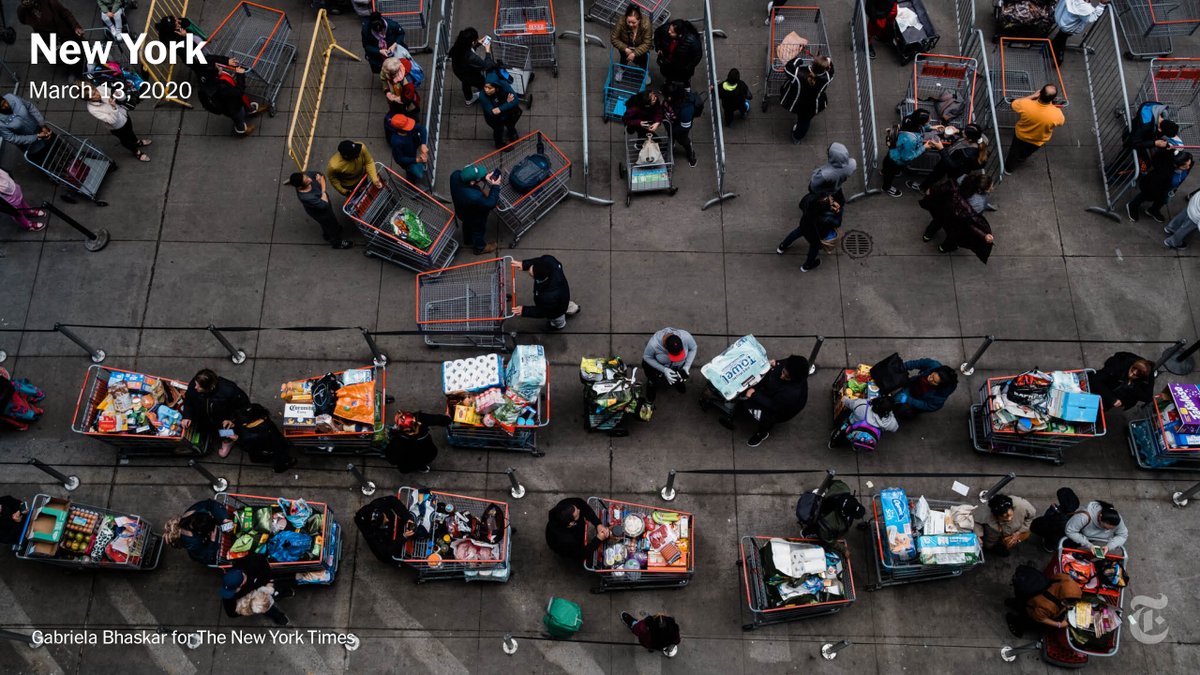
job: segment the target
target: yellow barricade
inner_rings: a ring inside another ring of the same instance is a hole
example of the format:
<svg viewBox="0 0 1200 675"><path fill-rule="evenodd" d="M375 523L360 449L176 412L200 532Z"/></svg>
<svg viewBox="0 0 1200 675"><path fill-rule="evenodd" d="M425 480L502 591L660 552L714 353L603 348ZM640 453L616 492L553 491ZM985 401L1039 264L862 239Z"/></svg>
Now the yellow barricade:
<svg viewBox="0 0 1200 675"><path fill-rule="evenodd" d="M360 60L358 56L339 45L334 36L325 10L321 9L318 13L296 100L287 138L287 152L301 172L307 170L312 142L314 137L331 55L335 49L356 61Z"/></svg>
<svg viewBox="0 0 1200 675"><path fill-rule="evenodd" d="M171 16L178 18L186 17L189 0L152 0L147 16L144 31L147 35L146 44L151 40L157 40L157 34L154 30L155 25L164 17ZM167 92L175 91L174 78L176 74L176 64L165 63L157 65L147 63L145 59L139 58L139 67L153 80L164 85ZM167 95L158 99L157 106L166 103L173 103L189 108L193 107L189 102L174 96Z"/></svg>

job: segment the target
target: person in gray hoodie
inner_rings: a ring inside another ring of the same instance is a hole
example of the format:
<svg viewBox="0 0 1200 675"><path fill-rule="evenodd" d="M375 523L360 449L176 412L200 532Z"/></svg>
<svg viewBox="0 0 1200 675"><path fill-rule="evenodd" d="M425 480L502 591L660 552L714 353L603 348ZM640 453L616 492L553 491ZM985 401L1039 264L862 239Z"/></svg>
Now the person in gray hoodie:
<svg viewBox="0 0 1200 675"><path fill-rule="evenodd" d="M1067 522L1065 528L1065 537L1086 550L1099 549L1103 554L1122 547L1128 538L1128 530L1119 513L1111 503L1096 500L1088 503L1083 512L1076 513Z"/></svg>
<svg viewBox="0 0 1200 675"><path fill-rule="evenodd" d="M49 149L52 132L46 124L43 115L33 103L11 92L0 97L0 138L21 148L35 158Z"/></svg>
<svg viewBox="0 0 1200 675"><path fill-rule="evenodd" d="M827 162L812 172L809 185L809 192L816 194L833 194L839 205L844 206L846 199L841 187L849 177L853 175L857 167L856 161L850 157L849 151L842 143L833 142L827 150Z"/></svg>
<svg viewBox="0 0 1200 675"><path fill-rule="evenodd" d="M672 387L681 393L686 393L686 382L689 377L691 368L697 353L697 343L691 334L685 330L667 327L656 332L649 340L644 350L642 365L647 378L646 399L653 404L657 388L663 385Z"/></svg>

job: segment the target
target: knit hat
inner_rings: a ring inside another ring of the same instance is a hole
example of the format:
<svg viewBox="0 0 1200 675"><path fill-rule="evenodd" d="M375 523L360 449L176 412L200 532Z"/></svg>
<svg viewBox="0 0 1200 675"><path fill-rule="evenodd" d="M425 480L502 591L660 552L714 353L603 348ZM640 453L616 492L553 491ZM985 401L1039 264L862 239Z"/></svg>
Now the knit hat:
<svg viewBox="0 0 1200 675"><path fill-rule="evenodd" d="M791 377L796 378L807 378L809 370L809 363L806 357L795 355L790 355L784 362L785 368Z"/></svg>
<svg viewBox="0 0 1200 675"><path fill-rule="evenodd" d="M222 583L221 596L222 599L232 599L245 579L244 573L237 570L230 570L224 574Z"/></svg>
<svg viewBox="0 0 1200 675"><path fill-rule="evenodd" d="M685 361L687 356L684 348L682 339L677 335L672 333L665 338L664 345L669 355L669 358L672 363L679 363Z"/></svg>
<svg viewBox="0 0 1200 675"><path fill-rule="evenodd" d="M477 181L483 178L487 172L485 168L478 164L473 164L465 166L460 172L460 175L463 180L468 182Z"/></svg>
<svg viewBox="0 0 1200 675"><path fill-rule="evenodd" d="M415 122L412 118L401 114L397 114L390 117L389 122L391 128L406 132L410 131L414 128Z"/></svg>
<svg viewBox="0 0 1200 675"><path fill-rule="evenodd" d="M361 153L362 145L351 140L344 140L338 145L337 149L338 153L345 159L352 160L358 157Z"/></svg>

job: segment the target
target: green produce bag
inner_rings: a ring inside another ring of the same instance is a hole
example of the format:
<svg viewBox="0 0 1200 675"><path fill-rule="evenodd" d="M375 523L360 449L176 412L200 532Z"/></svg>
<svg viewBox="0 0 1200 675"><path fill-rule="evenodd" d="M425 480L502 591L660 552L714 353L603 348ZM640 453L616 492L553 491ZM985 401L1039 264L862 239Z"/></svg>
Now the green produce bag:
<svg viewBox="0 0 1200 675"><path fill-rule="evenodd" d="M582 613L579 605L568 600L552 597L549 602L543 619L543 623L548 633L553 637L563 639L569 639L582 628Z"/></svg>
<svg viewBox="0 0 1200 675"><path fill-rule="evenodd" d="M408 242L420 249L426 250L431 246L433 241L424 224L416 214L409 209L405 208L402 212L402 218L408 227Z"/></svg>

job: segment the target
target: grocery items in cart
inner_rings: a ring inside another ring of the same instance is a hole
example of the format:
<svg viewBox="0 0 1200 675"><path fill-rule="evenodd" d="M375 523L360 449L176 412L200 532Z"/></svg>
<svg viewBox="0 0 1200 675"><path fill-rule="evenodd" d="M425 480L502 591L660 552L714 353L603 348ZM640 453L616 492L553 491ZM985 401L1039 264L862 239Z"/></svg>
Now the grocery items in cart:
<svg viewBox="0 0 1200 675"><path fill-rule="evenodd" d="M43 561L66 566L143 570L156 568L161 550L161 538L152 533L150 525L136 515L124 514L42 494L35 497L25 523L21 539L15 549L18 558Z"/></svg>
<svg viewBox="0 0 1200 675"><path fill-rule="evenodd" d="M112 370L107 379L107 392L95 407L95 413L87 429L87 433L114 434L130 434L169 437L179 437L183 435L181 410L186 384L139 373Z"/></svg>
<svg viewBox="0 0 1200 675"><path fill-rule="evenodd" d="M539 410L547 382L548 365L542 345L517 345L505 366L503 357L494 354L443 362L443 387L447 400L447 412L456 427L499 429L510 435L539 426L543 411Z"/></svg>

